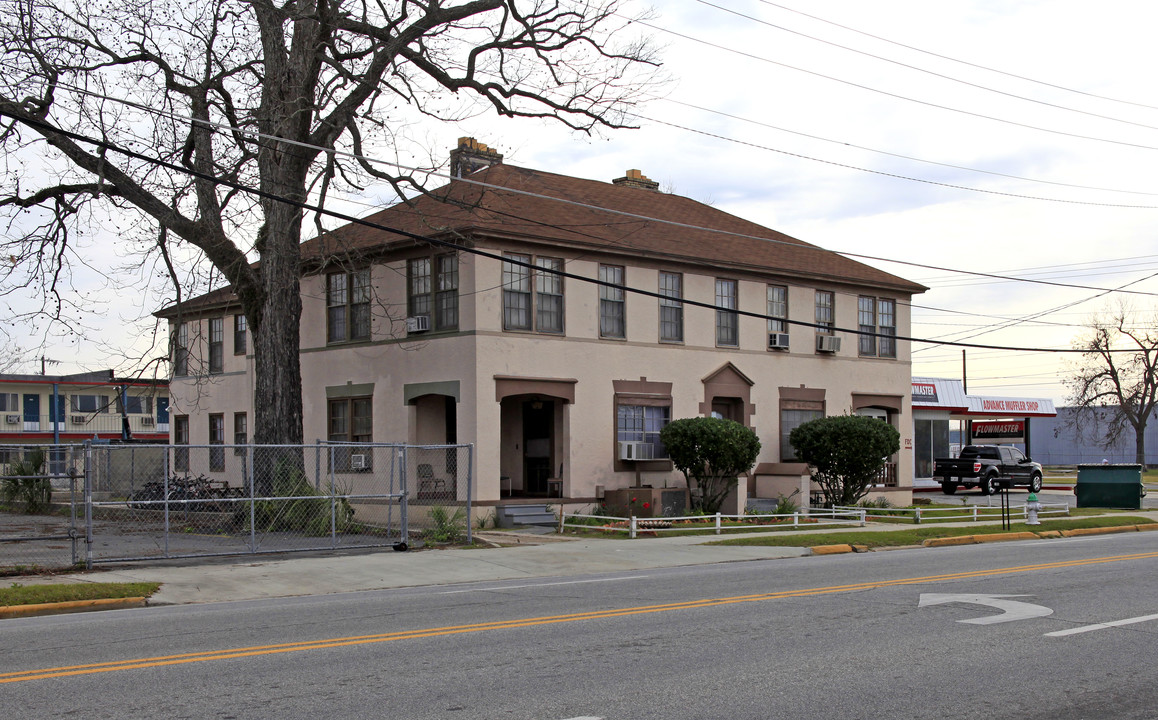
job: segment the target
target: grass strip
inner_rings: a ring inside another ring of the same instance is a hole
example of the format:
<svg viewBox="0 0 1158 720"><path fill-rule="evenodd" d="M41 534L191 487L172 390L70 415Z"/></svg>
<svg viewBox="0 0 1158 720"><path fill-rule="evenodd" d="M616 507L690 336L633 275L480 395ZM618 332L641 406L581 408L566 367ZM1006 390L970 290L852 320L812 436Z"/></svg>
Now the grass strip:
<svg viewBox="0 0 1158 720"><path fill-rule="evenodd" d="M134 582L130 583L68 583L25 585L13 582L10 587L0 589L0 607L89 600L134 597L149 597L159 589L161 583L153 582Z"/></svg>
<svg viewBox="0 0 1158 720"><path fill-rule="evenodd" d="M1149 518L1132 516L1096 517L1061 520L1043 520L1040 525L1031 526L1015 522L1008 531L998 526L988 526L933 527L923 526L893 531L865 531L859 530L799 535L771 535L728 539L707 543L711 545L807 547L841 544L862 545L872 548L895 547L918 545L927 539L1013 532L1059 530L1128 526L1153 523Z"/></svg>

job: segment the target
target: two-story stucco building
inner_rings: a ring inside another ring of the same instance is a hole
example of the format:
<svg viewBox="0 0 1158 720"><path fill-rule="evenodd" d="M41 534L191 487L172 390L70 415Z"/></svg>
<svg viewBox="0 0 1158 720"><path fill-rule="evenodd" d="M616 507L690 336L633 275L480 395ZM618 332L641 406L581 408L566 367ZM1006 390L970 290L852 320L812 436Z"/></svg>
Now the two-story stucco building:
<svg viewBox="0 0 1158 720"><path fill-rule="evenodd" d="M390 208L303 244L301 343L305 436L324 440L475 444L476 499L484 504L513 496L592 500L605 490L641 484L682 487L685 478L665 458L657 432L671 419L715 413L753 427L763 443L759 471L800 475L786 436L797 425L814 417L853 412L880 417L912 440L909 349L910 298L921 286L681 196L665 193L637 170L608 183L503 164L498 152L464 138L451 154L454 179L441 188ZM245 442L253 409L253 366L243 317L233 294L223 289L157 313L170 320L174 346L173 442L193 444ZM889 484L909 488L913 466L910 441L892 462Z"/></svg>

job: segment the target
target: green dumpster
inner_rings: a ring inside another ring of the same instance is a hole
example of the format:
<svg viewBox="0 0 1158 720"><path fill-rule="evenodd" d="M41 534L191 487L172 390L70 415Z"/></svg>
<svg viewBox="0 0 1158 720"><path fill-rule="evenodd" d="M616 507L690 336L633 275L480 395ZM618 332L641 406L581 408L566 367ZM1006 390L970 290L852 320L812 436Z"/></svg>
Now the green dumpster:
<svg viewBox="0 0 1158 720"><path fill-rule="evenodd" d="M1097 507L1131 509L1141 509L1145 491L1142 481L1142 466L1138 464L1091 464L1079 465L1075 493L1078 507Z"/></svg>

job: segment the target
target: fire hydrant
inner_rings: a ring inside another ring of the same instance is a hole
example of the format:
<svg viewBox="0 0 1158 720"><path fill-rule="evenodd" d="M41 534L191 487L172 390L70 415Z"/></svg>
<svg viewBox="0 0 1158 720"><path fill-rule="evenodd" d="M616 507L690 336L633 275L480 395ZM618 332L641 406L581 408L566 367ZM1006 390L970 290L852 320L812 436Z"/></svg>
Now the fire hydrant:
<svg viewBox="0 0 1158 720"><path fill-rule="evenodd" d="M1028 493L1027 501L1025 506L1026 510L1026 525L1037 525L1041 524L1038 518L1038 513L1042 506L1034 492Z"/></svg>

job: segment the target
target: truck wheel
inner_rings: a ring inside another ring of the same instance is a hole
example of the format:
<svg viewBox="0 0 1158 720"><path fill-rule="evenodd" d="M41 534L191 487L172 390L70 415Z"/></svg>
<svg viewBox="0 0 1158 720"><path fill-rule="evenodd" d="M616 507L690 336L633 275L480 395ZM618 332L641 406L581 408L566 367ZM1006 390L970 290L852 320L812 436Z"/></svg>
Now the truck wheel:
<svg viewBox="0 0 1158 720"><path fill-rule="evenodd" d="M942 490L945 495L951 495L955 494L958 488L958 483L954 482L942 482Z"/></svg>
<svg viewBox="0 0 1158 720"><path fill-rule="evenodd" d="M983 495L990 495L994 494L998 491L997 482L997 476L991 475L982 479L979 485L980 493Z"/></svg>
<svg viewBox="0 0 1158 720"><path fill-rule="evenodd" d="M1030 492L1035 493L1035 494L1041 491L1042 485L1042 476L1037 474L1032 475L1029 488Z"/></svg>

